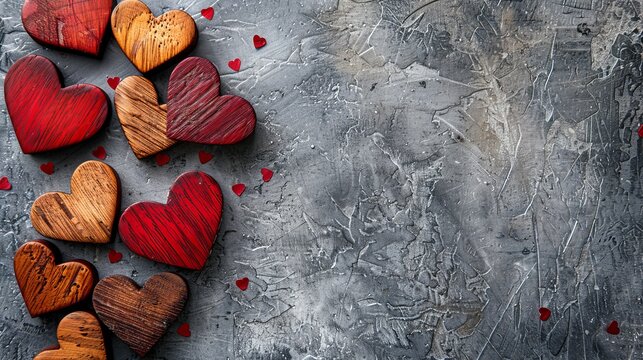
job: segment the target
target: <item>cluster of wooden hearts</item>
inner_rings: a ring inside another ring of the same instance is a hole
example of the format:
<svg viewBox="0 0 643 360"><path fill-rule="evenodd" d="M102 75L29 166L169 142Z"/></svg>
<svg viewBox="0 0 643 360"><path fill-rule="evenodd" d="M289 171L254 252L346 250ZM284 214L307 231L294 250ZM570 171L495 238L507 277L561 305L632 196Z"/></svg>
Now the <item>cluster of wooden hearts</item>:
<svg viewBox="0 0 643 360"><path fill-rule="evenodd" d="M58 327L59 348L41 352L35 359L107 359L100 321L141 356L145 355L167 330L182 310L188 298L188 284L178 275L167 272L151 276L142 288L130 278L120 275L110 276L99 280L94 266L81 260L57 263L57 249L46 240L29 241L17 250L14 260L15 275L29 313L34 317L80 304L91 297L95 313L76 311L63 318ZM155 154L181 141L221 145L237 143L253 133L256 121L254 109L246 100L237 96L220 96L220 78L216 68L208 59L189 57L180 62L171 73L166 104L159 104L157 92L150 81L140 76L127 77L117 86L114 99L116 111L124 133L135 155L142 158ZM156 18L145 4L137 0L125 0L112 9L112 0L26 0L21 14L25 29L38 43L92 55L100 55L111 13L112 34L125 54L139 71L146 73L186 52L197 42L196 25L190 14L174 9ZM104 92L94 85L80 84L64 88L57 67L45 57L31 55L17 61L6 74L4 86L7 107L21 150L28 154L53 150L81 142L96 134L103 127L109 112L109 102ZM223 201L219 184L204 172L193 171L182 174L170 188L167 203L140 202L127 207L118 220L118 231L123 242L135 253L155 261L192 270L202 270L208 258L219 228ZM120 205L121 192L118 174L109 165L96 161L89 161L80 165L72 174L70 193L57 192L44 194L34 201L31 211L31 222L39 233L49 238L67 241L99 244L111 241ZM265 39L255 35L255 48L265 46ZM212 17L213 11L203 16Z"/></svg>

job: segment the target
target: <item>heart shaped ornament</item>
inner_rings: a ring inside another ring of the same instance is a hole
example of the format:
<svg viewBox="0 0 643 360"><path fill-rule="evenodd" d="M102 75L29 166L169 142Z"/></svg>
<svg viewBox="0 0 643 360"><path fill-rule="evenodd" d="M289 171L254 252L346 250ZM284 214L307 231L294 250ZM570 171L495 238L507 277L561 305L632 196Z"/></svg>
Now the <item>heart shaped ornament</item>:
<svg viewBox="0 0 643 360"><path fill-rule="evenodd" d="M38 316L74 305L88 298L97 279L95 270L91 264L83 261L71 261L56 265L56 255L57 249L50 243L43 240L28 242L20 247L14 257L14 270L17 281L28 311L33 318Z"/></svg>
<svg viewBox="0 0 643 360"><path fill-rule="evenodd" d="M25 0L22 10L22 22L27 33L35 40L44 45L80 52L96 56L100 53L104 36L108 25L112 6L112 0L95 0L91 1L81 0Z"/></svg>
<svg viewBox="0 0 643 360"><path fill-rule="evenodd" d="M102 127L107 117L109 107L106 95L100 88L89 84L79 84L63 88L55 65L49 60L41 56L31 55L20 59L9 69L4 82L4 94L10 118L23 153L30 154L56 149L78 143L91 137Z"/></svg>
<svg viewBox="0 0 643 360"><path fill-rule="evenodd" d="M62 240L89 243L108 243L112 237L112 231L116 216L120 206L120 183L117 173L107 164L97 161L87 161L79 166L71 176L71 193L52 192L43 194L36 199L31 209L31 221L35 229L41 234L47 237Z"/></svg>
<svg viewBox="0 0 643 360"><path fill-rule="evenodd" d="M58 346L54 348L42 351L33 360L65 360L69 359L90 360L107 360L107 356L103 334L99 320L93 315L87 312L80 311L71 313L63 318L59 323L57 332Z"/></svg>
<svg viewBox="0 0 643 360"><path fill-rule="evenodd" d="M134 281L126 276L118 275L110 276L103 279L96 285L93 296L93 306L100 320L118 337L140 356L144 356L158 341L177 318L184 307L188 297L188 286L184 279L178 275L171 273L165 272L150 277L142 288Z"/></svg>
<svg viewBox="0 0 643 360"><path fill-rule="evenodd" d="M220 145L237 143L253 133L256 121L254 110L250 103L241 97L230 95L220 96L220 78L216 67L207 59L196 57L190 57L180 62L172 72L168 86L168 107L167 134L170 139Z"/></svg>
<svg viewBox="0 0 643 360"><path fill-rule="evenodd" d="M144 158L162 151L172 146L175 142L166 136L167 116L167 105L158 105L158 96L153 84L145 78L140 76L130 76L120 82L115 92L114 101L117 115L129 144L137 158Z"/></svg>
<svg viewBox="0 0 643 360"><path fill-rule="evenodd" d="M171 10L155 18L148 7L142 2L137 0L125 0L118 4L112 13L111 22L112 31L117 42L125 54L139 71L146 73L156 68L189 49L196 44L197 36L197 29L193 18L186 12L179 10Z"/></svg>
<svg viewBox="0 0 643 360"><path fill-rule="evenodd" d="M129 249L139 255L155 261L179 267L195 270L199 270L203 268L209 256L217 234L221 217L223 201L220 187L213 178L202 172L195 171L185 173L178 178L170 189L167 204L163 204L155 202L140 202L132 205L125 210L119 221L119 232L122 240Z"/></svg>

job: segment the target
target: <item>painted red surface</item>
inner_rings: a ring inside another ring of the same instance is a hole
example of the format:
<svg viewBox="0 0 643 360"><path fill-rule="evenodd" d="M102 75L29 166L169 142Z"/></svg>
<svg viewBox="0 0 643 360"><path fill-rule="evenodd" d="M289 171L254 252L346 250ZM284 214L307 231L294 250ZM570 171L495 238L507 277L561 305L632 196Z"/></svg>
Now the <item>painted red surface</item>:
<svg viewBox="0 0 643 360"><path fill-rule="evenodd" d="M42 163L40 167L41 171L48 175L52 175L54 173L55 169L54 163L52 162L48 162L46 163Z"/></svg>
<svg viewBox="0 0 643 360"><path fill-rule="evenodd" d="M123 254L113 249L110 249L109 253L108 254L108 258L110 263L116 263L122 260Z"/></svg>
<svg viewBox="0 0 643 360"><path fill-rule="evenodd" d="M119 233L124 243L135 253L155 261L175 266L196 270L203 268L209 256L217 234L221 217L223 201L220 187L214 179L205 173L196 171L186 173L180 176L171 187L166 205L154 202L140 202L132 205L126 209L119 221Z"/></svg>
<svg viewBox="0 0 643 360"><path fill-rule="evenodd" d="M616 335L620 334L620 330L619 325L617 321L613 321L607 326L606 331L606 332L612 335Z"/></svg>
<svg viewBox="0 0 643 360"><path fill-rule="evenodd" d="M183 323L178 327L177 332L180 336L186 337L190 337L191 335L191 333L189 323Z"/></svg>
<svg viewBox="0 0 643 360"><path fill-rule="evenodd" d="M4 177L0 178L0 190L6 191L11 190L12 186L12 185L6 176L2 176Z"/></svg>
<svg viewBox="0 0 643 360"><path fill-rule="evenodd" d="M170 156L164 153L160 153L155 156L155 161L158 166L162 166L168 164L171 159Z"/></svg>
<svg viewBox="0 0 643 360"><path fill-rule="evenodd" d="M97 158L103 160L106 158L106 151L103 146L99 146L94 150L92 151L92 155Z"/></svg>
<svg viewBox="0 0 643 360"><path fill-rule="evenodd" d="M107 80L108 85L113 89L115 90L120 82L120 77L108 77Z"/></svg>
<svg viewBox="0 0 643 360"><path fill-rule="evenodd" d="M551 310L547 308L543 307L542 306L539 310L540 316L540 320L542 321L546 321L550 318L551 314Z"/></svg>
<svg viewBox="0 0 643 360"><path fill-rule="evenodd" d="M249 285L249 279L246 277L236 280L236 285L239 289L243 291L247 290L247 289Z"/></svg>
<svg viewBox="0 0 643 360"><path fill-rule="evenodd" d="M266 39L258 35L254 35L253 39L254 47L257 49L259 49L265 46L267 42Z"/></svg>
<svg viewBox="0 0 643 360"><path fill-rule="evenodd" d="M220 95L220 79L216 67L207 59L195 57L190 57L179 63L172 73L169 81L168 92L167 134L170 139L220 145L237 143L253 133L256 121L254 110L250 103L241 97L230 95Z"/></svg>
<svg viewBox="0 0 643 360"><path fill-rule="evenodd" d="M28 154L56 149L78 143L94 135L103 125L107 117L109 107L107 97L100 88L89 84L78 84L61 89L61 82L55 65L49 60L40 56L30 55L20 59L9 69L4 82L5 99L10 117L19 143L24 153Z"/></svg>
<svg viewBox="0 0 643 360"><path fill-rule="evenodd" d="M102 44L110 18L113 0L25 0L22 10L22 22L27 33L35 40L44 45L76 51L96 56L100 53Z"/></svg>
<svg viewBox="0 0 643 360"><path fill-rule="evenodd" d="M262 178L264 182L269 182L272 178L274 174L273 171L267 168L262 168L261 170Z"/></svg>
<svg viewBox="0 0 643 360"><path fill-rule="evenodd" d="M210 153L205 151L199 151L199 159L201 164L204 164L208 162L213 159L214 155Z"/></svg>
<svg viewBox="0 0 643 360"><path fill-rule="evenodd" d="M244 192L246 188L245 184L240 183L232 186L232 190L237 196L241 196Z"/></svg>
<svg viewBox="0 0 643 360"><path fill-rule="evenodd" d="M214 15L214 9L213 7L209 7L201 10L201 15L207 19L210 20L212 20Z"/></svg>

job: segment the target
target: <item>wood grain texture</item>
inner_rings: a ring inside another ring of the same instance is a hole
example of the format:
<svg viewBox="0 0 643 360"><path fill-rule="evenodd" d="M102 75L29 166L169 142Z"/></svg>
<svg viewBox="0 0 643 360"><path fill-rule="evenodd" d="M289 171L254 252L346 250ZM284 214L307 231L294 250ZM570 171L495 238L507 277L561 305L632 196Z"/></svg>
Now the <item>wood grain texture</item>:
<svg viewBox="0 0 643 360"><path fill-rule="evenodd" d="M154 202L140 202L132 205L125 210L119 221L119 232L122 240L131 251L152 260L175 266L196 270L203 268L209 256L217 234L221 217L223 202L221 191L216 181L206 173L194 171L186 173L180 176L171 187L166 205Z"/></svg>
<svg viewBox="0 0 643 360"><path fill-rule="evenodd" d="M254 109L249 102L238 96L228 95L220 96L220 78L216 67L207 59L196 57L190 57L179 63L172 73L168 85L168 122L167 136L172 139L208 144L222 145L236 143L251 135L254 130L256 121Z"/></svg>
<svg viewBox="0 0 643 360"><path fill-rule="evenodd" d="M111 21L112 31L117 42L125 54L139 71L145 73L154 69L191 48L196 42L198 34L195 22L189 14L180 10L171 10L156 18L143 2L136 0L125 0L117 5L112 14Z"/></svg>
<svg viewBox="0 0 643 360"><path fill-rule="evenodd" d="M107 360L107 356L104 338L100 322L93 314L87 312L79 311L71 313L63 318L60 322L57 330L58 346L54 348L45 350L36 355L35 360Z"/></svg>
<svg viewBox="0 0 643 360"><path fill-rule="evenodd" d="M141 76L130 76L121 81L116 89L114 97L115 109L124 133L133 152L139 159L144 158L162 151L172 146L176 142L166 137L167 117L167 105L158 105L158 95L152 82Z"/></svg>
<svg viewBox="0 0 643 360"><path fill-rule="evenodd" d="M56 265L57 261L56 255L57 251L53 244L42 240L28 242L20 247L14 257L14 273L27 308L31 316L35 317L74 305L88 298L96 281L96 272L92 265L84 261L71 261Z"/></svg>
<svg viewBox="0 0 643 360"><path fill-rule="evenodd" d="M79 166L72 175L70 183L71 193L52 192L43 194L36 199L31 209L31 221L35 229L44 236L61 240L90 243L108 243L111 239L116 216L120 206L120 182L116 171L106 164L99 161L87 161Z"/></svg>
<svg viewBox="0 0 643 360"><path fill-rule="evenodd" d="M9 70L4 81L4 95L10 117L19 143L23 152L27 154L51 150L75 144L91 137L102 127L107 117L109 108L107 96L100 88L89 84L79 84L63 88L55 65L49 60L41 56L32 55L20 58Z"/></svg>
<svg viewBox="0 0 643 360"><path fill-rule="evenodd" d="M22 10L22 22L27 33L35 40L44 45L85 53L95 56L99 55L104 36L108 26L112 7L112 0L25 0Z"/></svg>
<svg viewBox="0 0 643 360"><path fill-rule="evenodd" d="M184 279L178 275L171 273L166 272L151 276L142 288L130 278L120 275L109 276L101 280L94 289L93 302L94 308L101 321L117 336L139 355L144 356L164 334L168 328L176 319L184 307L188 297L188 286Z"/></svg>

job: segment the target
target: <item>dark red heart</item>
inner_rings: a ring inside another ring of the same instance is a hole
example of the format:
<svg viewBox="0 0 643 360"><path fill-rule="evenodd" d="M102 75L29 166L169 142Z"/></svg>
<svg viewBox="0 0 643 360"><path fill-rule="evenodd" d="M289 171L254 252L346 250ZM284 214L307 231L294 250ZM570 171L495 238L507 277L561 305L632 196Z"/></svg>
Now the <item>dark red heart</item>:
<svg viewBox="0 0 643 360"><path fill-rule="evenodd" d="M160 153L155 156L155 161L157 165L158 166L162 166L168 164L171 159L170 156L164 153Z"/></svg>
<svg viewBox="0 0 643 360"><path fill-rule="evenodd" d="M106 158L106 151L103 146L98 146L93 152L92 150L92 155L97 158L103 160Z"/></svg>
<svg viewBox="0 0 643 360"><path fill-rule="evenodd" d="M123 254L113 249L110 249L109 253L108 254L108 258L110 263L116 263L122 260Z"/></svg>
<svg viewBox="0 0 643 360"><path fill-rule="evenodd" d="M241 196L244 192L246 188L245 184L240 183L232 186L232 190L237 196Z"/></svg>
<svg viewBox="0 0 643 360"><path fill-rule="evenodd" d="M118 77L108 77L107 82L110 87L115 90L119 84L120 82L120 78Z"/></svg>
<svg viewBox="0 0 643 360"><path fill-rule="evenodd" d="M20 59L9 69L4 82L5 100L14 129L23 153L29 154L51 150L71 145L87 139L92 136L103 126L108 114L108 100L101 88L88 84L79 84L61 89L61 82L55 65L49 60L41 56L31 55Z"/></svg>
<svg viewBox="0 0 643 360"><path fill-rule="evenodd" d="M262 178L264 182L269 182L272 178L274 174L272 170L266 168L262 168L261 170Z"/></svg>
<svg viewBox="0 0 643 360"><path fill-rule="evenodd" d="M186 173L180 176L171 187L166 205L154 202L139 202L128 207L120 218L119 227L119 232L124 243L135 253L155 261L175 266L196 270L202 269L206 262L213 246L220 223L223 201L221 191L216 181L206 173L194 171Z"/></svg>
<svg viewBox="0 0 643 360"><path fill-rule="evenodd" d="M199 151L199 159L201 164L204 164L208 162L213 159L214 156L212 154L205 151Z"/></svg>
<svg viewBox="0 0 643 360"><path fill-rule="evenodd" d="M612 335L617 335L621 332L620 331L619 325L617 321L612 321L608 326L606 329L606 332Z"/></svg>
<svg viewBox="0 0 643 360"><path fill-rule="evenodd" d="M12 185L6 176L5 176L1 178L0 179L0 190L2 190L6 191L11 190L12 186Z"/></svg>
<svg viewBox="0 0 643 360"><path fill-rule="evenodd" d="M639 127L638 132L639 137L642 138L643 138L643 125L642 123Z"/></svg>
<svg viewBox="0 0 643 360"><path fill-rule="evenodd" d="M178 64L171 74L168 87L167 135L171 139L218 145L237 143L253 133L256 121L254 110L250 103L241 97L230 95L220 96L220 79L216 67L207 59L195 57L189 57Z"/></svg>
<svg viewBox="0 0 643 360"><path fill-rule="evenodd" d="M550 318L551 314L551 310L547 308L543 307L542 306L539 310L540 316L540 320L542 321L546 321Z"/></svg>
<svg viewBox="0 0 643 360"><path fill-rule="evenodd" d="M207 19L210 20L212 20L214 15L214 11L213 7L209 7L201 10L201 15Z"/></svg>
<svg viewBox="0 0 643 360"><path fill-rule="evenodd" d="M236 280L236 284L239 289L243 291L247 290L247 289L249 285L249 279L246 277Z"/></svg>
<svg viewBox="0 0 643 360"><path fill-rule="evenodd" d="M72 50L96 56L100 53L102 43L110 18L113 0L74 1L66 0L25 0L22 10L22 22L27 33L38 42L45 45Z"/></svg>
<svg viewBox="0 0 643 360"><path fill-rule="evenodd" d="M240 70L241 66L241 60L238 58L235 59L228 62L228 64L229 68L237 72Z"/></svg>
<svg viewBox="0 0 643 360"><path fill-rule="evenodd" d="M48 175L52 175L53 174L55 170L54 163L52 162L48 162L43 164L40 166L41 171Z"/></svg>
<svg viewBox="0 0 643 360"><path fill-rule="evenodd" d="M265 46L267 42L266 39L258 35L254 35L253 39L254 47L257 49L259 49Z"/></svg>
<svg viewBox="0 0 643 360"><path fill-rule="evenodd" d="M183 323L178 327L177 332L180 335L184 337L190 337L191 335L191 333L189 323Z"/></svg>

